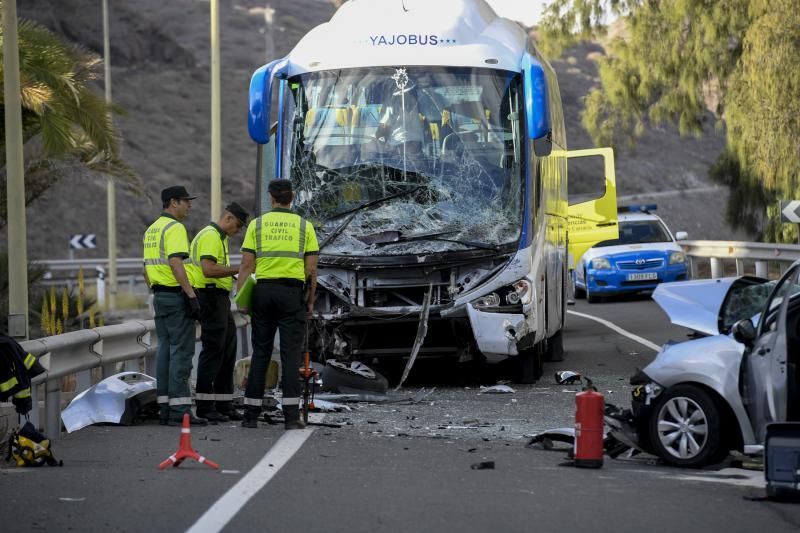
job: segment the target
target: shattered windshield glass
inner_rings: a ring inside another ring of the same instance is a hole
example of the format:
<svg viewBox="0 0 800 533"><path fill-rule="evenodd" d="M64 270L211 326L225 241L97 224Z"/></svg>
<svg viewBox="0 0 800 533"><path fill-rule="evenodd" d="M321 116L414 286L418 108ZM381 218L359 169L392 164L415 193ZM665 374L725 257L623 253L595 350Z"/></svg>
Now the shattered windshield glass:
<svg viewBox="0 0 800 533"><path fill-rule="evenodd" d="M456 68L375 67L310 73L290 78L284 127L281 173L294 183L296 195L293 207L317 226L321 241L330 236L323 252L330 254L367 255L405 255L489 248L518 240L522 221L522 184L519 110L522 98L518 74L488 69Z"/></svg>

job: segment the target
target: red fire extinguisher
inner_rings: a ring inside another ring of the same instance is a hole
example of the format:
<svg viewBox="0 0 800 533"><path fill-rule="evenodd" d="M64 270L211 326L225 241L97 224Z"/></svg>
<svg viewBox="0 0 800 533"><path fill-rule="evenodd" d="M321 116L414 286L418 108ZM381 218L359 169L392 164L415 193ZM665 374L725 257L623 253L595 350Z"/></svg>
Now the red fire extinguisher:
<svg viewBox="0 0 800 533"><path fill-rule="evenodd" d="M604 423L604 396L590 388L576 395L575 436L574 454L575 466L587 468L601 468L603 463L604 447L603 427Z"/></svg>

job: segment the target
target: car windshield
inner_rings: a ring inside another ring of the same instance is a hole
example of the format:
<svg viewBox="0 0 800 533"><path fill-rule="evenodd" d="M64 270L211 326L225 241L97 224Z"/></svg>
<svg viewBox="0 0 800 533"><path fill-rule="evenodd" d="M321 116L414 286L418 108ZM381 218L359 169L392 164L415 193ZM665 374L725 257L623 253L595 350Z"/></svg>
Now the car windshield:
<svg viewBox="0 0 800 533"><path fill-rule="evenodd" d="M634 221L620 221L619 226L619 237L615 239L603 241L595 245L595 247L606 247L624 245L654 243L672 242L671 237L662 223L657 220L636 220Z"/></svg>
<svg viewBox="0 0 800 533"><path fill-rule="evenodd" d="M761 312L767 299L777 283L777 281L770 281L763 283L747 284L743 283L735 285L731 289L721 310L722 326L722 330L726 332L737 322L744 319L751 319Z"/></svg>
<svg viewBox="0 0 800 533"><path fill-rule="evenodd" d="M341 227L341 233L324 249L327 254L376 255L414 254L475 249L469 243L483 243L494 246L517 241L520 235L522 216L522 157L519 115L522 98L518 74L498 70L462 68L377 67L308 73L288 79L287 103L283 126L282 176L292 180L296 191L295 210L315 223L323 237ZM377 246L374 236L383 232L399 232L404 238ZM415 234L446 233L447 239L414 239ZM345 227L342 215L359 207Z"/></svg>

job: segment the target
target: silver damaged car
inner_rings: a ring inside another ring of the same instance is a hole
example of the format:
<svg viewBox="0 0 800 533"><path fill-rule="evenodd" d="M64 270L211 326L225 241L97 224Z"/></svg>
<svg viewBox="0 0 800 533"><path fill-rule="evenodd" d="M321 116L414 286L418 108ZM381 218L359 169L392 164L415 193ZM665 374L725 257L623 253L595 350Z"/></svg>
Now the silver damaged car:
<svg viewBox="0 0 800 533"><path fill-rule="evenodd" d="M675 466L696 467L719 462L733 449L753 454L762 450L767 423L800 420L800 375L797 370L800 353L800 261L793 264L777 282L747 276L661 284L652 296L674 323L693 330L693 340L665 344L654 361L630 379L634 386L632 412L640 446Z"/></svg>

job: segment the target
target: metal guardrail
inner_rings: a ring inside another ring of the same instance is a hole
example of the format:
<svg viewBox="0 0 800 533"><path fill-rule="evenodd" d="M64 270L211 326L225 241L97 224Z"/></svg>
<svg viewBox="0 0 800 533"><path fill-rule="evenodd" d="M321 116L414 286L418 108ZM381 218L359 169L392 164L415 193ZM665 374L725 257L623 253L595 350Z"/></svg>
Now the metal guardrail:
<svg viewBox="0 0 800 533"><path fill-rule="evenodd" d="M54 336L22 342L21 347L38 358L47 371L33 379L32 398L34 407L31 418L36 427L44 427L45 434L54 439L60 438L61 430L61 378L71 375L77 375L76 393L91 387L91 370L100 367L104 378L122 371L120 364L125 366L124 370L133 370L155 376L158 341L154 320L130 321L121 324L71 332ZM250 318L238 312L233 312L239 338L237 356L247 356L249 352L249 332ZM39 420L39 385L44 385L44 421Z"/></svg>
<svg viewBox="0 0 800 533"><path fill-rule="evenodd" d="M736 275L744 275L746 270L746 263L754 263L756 276L768 278L770 264L777 264L781 273L792 263L800 259L800 245L757 243L733 241L678 241L690 260L692 279L699 278L699 268L702 260L708 260L710 265L710 276L713 280L724 276L724 265L726 260L735 262L736 270Z"/></svg>

